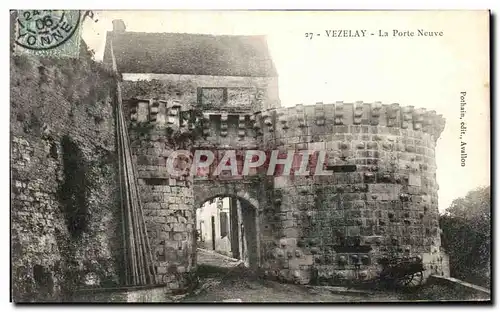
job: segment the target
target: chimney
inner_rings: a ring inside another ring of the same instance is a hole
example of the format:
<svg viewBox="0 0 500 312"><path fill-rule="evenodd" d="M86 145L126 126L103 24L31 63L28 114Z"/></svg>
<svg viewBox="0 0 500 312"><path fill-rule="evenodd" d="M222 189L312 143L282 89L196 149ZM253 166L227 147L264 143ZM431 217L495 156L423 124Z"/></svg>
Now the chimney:
<svg viewBox="0 0 500 312"><path fill-rule="evenodd" d="M126 27L124 21L120 19L116 20L114 20L112 21L113 27L113 31L115 32L119 32L121 33L126 31Z"/></svg>

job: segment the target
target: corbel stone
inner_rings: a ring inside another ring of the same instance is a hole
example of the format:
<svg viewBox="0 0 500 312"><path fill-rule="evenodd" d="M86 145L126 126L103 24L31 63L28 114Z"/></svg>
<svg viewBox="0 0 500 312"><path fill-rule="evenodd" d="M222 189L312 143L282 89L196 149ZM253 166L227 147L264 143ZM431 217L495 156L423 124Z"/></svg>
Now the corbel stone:
<svg viewBox="0 0 500 312"><path fill-rule="evenodd" d="M179 122L180 110L181 105L176 102L174 102L167 110L167 124L170 126L176 125L179 126Z"/></svg>
<svg viewBox="0 0 500 312"><path fill-rule="evenodd" d="M221 131L220 135L223 137L226 137L228 133L228 114L226 113L222 113L221 116L221 123L220 127Z"/></svg>
<svg viewBox="0 0 500 312"><path fill-rule="evenodd" d="M315 113L316 125L320 126L324 126L325 124L325 115L324 104L321 102L317 102L315 106Z"/></svg>
<svg viewBox="0 0 500 312"><path fill-rule="evenodd" d="M353 115L353 124L357 125L361 124L362 119L363 115L363 103L362 101L358 101L354 104Z"/></svg>
<svg viewBox="0 0 500 312"><path fill-rule="evenodd" d="M401 108L402 116L402 123L401 128L406 129L408 129L409 128L411 123L412 123L413 113L413 106L406 106L408 107L403 107Z"/></svg>
<svg viewBox="0 0 500 312"><path fill-rule="evenodd" d="M246 133L246 115L239 115L238 122L238 136L241 138L245 137Z"/></svg>
<svg viewBox="0 0 500 312"><path fill-rule="evenodd" d="M413 129L416 130L421 130L424 118L424 114L425 110L421 108L417 109L416 109L413 114Z"/></svg>
<svg viewBox="0 0 500 312"><path fill-rule="evenodd" d="M207 113L203 113L203 135L207 137L210 136L210 114Z"/></svg>
<svg viewBox="0 0 500 312"><path fill-rule="evenodd" d="M270 111L266 110L267 111L262 112L262 116L264 124L267 126L269 132L273 132L274 131Z"/></svg>
<svg viewBox="0 0 500 312"><path fill-rule="evenodd" d="M344 123L343 116L344 118L344 105L342 101L337 101L335 104L335 117L334 124L337 125L343 125Z"/></svg>
<svg viewBox="0 0 500 312"><path fill-rule="evenodd" d="M255 113L255 114L250 116L250 119L253 125L253 129L254 129L256 135L262 135L262 129L261 122L260 113Z"/></svg>
<svg viewBox="0 0 500 312"><path fill-rule="evenodd" d="M305 112L302 104L299 104L295 106L297 117L298 122L298 126L301 128L306 127L305 118Z"/></svg>
<svg viewBox="0 0 500 312"><path fill-rule="evenodd" d="M381 102L377 102L379 101L375 102L371 105L371 125L377 125L379 124L379 120L381 113L381 109L382 107Z"/></svg>
<svg viewBox="0 0 500 312"><path fill-rule="evenodd" d="M157 120L157 116L159 112L159 101L155 100L151 100L149 103L149 120L152 122L156 122Z"/></svg>
<svg viewBox="0 0 500 312"><path fill-rule="evenodd" d="M277 110L278 120L281 123L283 131L289 129L288 123L288 119L287 108L281 108Z"/></svg>
<svg viewBox="0 0 500 312"><path fill-rule="evenodd" d="M395 103L393 104L392 104L388 107L387 116L387 126L390 127L397 127L397 118L399 111L399 104Z"/></svg>

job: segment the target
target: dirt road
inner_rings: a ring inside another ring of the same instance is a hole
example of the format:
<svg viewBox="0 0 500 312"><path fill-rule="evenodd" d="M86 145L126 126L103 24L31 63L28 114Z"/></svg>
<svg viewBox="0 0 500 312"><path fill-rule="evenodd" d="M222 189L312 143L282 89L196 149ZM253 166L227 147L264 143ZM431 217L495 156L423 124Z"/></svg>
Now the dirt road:
<svg viewBox="0 0 500 312"><path fill-rule="evenodd" d="M358 292L339 287L313 287L302 285L285 284L260 278L244 267L240 263L228 257L222 256L210 251L198 250L198 260L200 285L195 293L182 299L183 302L302 302L349 302L400 301L396 294L382 293Z"/></svg>

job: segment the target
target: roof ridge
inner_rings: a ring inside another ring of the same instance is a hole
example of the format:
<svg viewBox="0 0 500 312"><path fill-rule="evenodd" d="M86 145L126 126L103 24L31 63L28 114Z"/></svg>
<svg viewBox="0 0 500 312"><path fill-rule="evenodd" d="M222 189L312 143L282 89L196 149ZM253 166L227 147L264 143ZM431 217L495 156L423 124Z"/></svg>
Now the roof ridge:
<svg viewBox="0 0 500 312"><path fill-rule="evenodd" d="M186 35L204 36L217 37L233 37L237 38L244 37L259 37L264 38L268 36L263 34L261 35L240 35L218 34L214 34L193 33L189 33L183 32L185 33L175 32L136 32L130 31L122 32L108 31L108 33L121 35L132 34L139 34L144 35L142 34L151 35L161 35L165 34Z"/></svg>

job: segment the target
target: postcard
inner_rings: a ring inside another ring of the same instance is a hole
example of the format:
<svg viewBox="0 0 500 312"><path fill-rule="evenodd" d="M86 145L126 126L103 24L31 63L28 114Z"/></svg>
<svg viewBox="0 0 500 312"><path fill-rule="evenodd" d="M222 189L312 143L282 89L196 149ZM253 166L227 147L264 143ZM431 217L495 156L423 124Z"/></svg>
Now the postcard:
<svg viewBox="0 0 500 312"><path fill-rule="evenodd" d="M11 10L10 74L11 276L12 302L141 302L190 303L305 302L491 302L490 79L490 11L131 11Z"/></svg>

